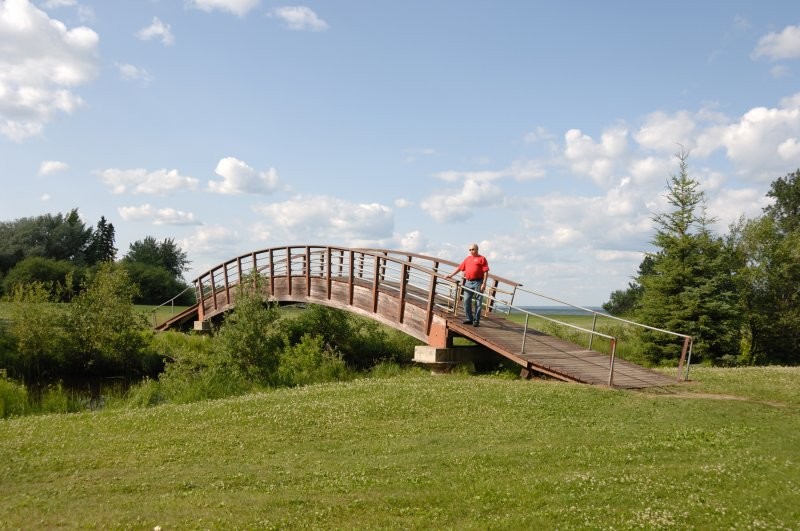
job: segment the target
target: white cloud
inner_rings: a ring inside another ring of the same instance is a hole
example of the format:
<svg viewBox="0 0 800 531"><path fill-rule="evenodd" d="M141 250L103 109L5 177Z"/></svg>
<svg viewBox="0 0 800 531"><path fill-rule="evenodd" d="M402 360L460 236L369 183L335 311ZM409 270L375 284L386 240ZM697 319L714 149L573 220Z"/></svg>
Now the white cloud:
<svg viewBox="0 0 800 531"><path fill-rule="evenodd" d="M93 30L82 26L70 29L58 20L53 19L26 0L6 0L0 4L0 109L0 133L13 140L19 141L41 133L45 126L58 113L71 113L84 104L83 100L72 92L72 88L89 82L94 79L98 71L97 50L99 37Z"/></svg>
<svg viewBox="0 0 800 531"><path fill-rule="evenodd" d="M172 208L167 208L157 209L148 204L138 206L118 207L118 212L124 221L148 221L155 225L196 225L194 213L177 210Z"/></svg>
<svg viewBox="0 0 800 531"><path fill-rule="evenodd" d="M328 24L317 16L315 12L306 6L287 6L275 8L271 11L271 15L284 21L291 30L301 30L322 31L328 29Z"/></svg>
<svg viewBox="0 0 800 531"><path fill-rule="evenodd" d="M421 202L421 208L438 222L447 222L463 220L471 217L478 208L502 205L504 198L503 192L499 187L484 180L468 178L464 182L461 191L437 194L433 194Z"/></svg>
<svg viewBox="0 0 800 531"><path fill-rule="evenodd" d="M294 241L323 239L334 243L347 242L370 242L391 237L394 224L394 216L391 208L377 203L351 203L338 198L326 196L298 196L285 202L262 205L255 208L257 212L266 217L273 237L282 236Z"/></svg>
<svg viewBox="0 0 800 531"><path fill-rule="evenodd" d="M788 26L779 33L771 32L761 38L758 43L753 53L754 58L766 57L769 61L775 61L787 59L796 59L800 58L800 26Z"/></svg>
<svg viewBox="0 0 800 531"><path fill-rule="evenodd" d="M776 173L780 174L800 166L800 158L787 142L800 137L800 107L782 108L771 108L757 107L744 114L740 120L719 131L718 142L726 151L728 158L738 166L740 172L751 175L760 180L775 179Z"/></svg>
<svg viewBox="0 0 800 531"><path fill-rule="evenodd" d="M688 111L680 111L671 116L661 112L655 112L649 115L634 136L635 140L644 148L660 151L675 152L678 144L682 144L688 149L692 147L691 142L695 132L695 122L693 117Z"/></svg>
<svg viewBox="0 0 800 531"><path fill-rule="evenodd" d="M426 249L429 243L426 237L418 230L414 230L399 237L399 244L400 250L419 253Z"/></svg>
<svg viewBox="0 0 800 531"><path fill-rule="evenodd" d="M583 134L579 129L571 129L564 135L565 143L564 156L571 170L579 175L588 175L596 183L601 185L607 183L615 170L617 161L623 157L627 150L627 142L628 130L623 127L612 127L602 133L600 142L595 142L590 136Z"/></svg>
<svg viewBox="0 0 800 531"><path fill-rule="evenodd" d="M77 0L47 0L43 5L46 9L50 9L64 7L71 7L77 5Z"/></svg>
<svg viewBox="0 0 800 531"><path fill-rule="evenodd" d="M49 175L65 170L69 168L68 164L60 161L43 161L40 165L39 169L38 174L42 176Z"/></svg>
<svg viewBox="0 0 800 531"><path fill-rule="evenodd" d="M163 22L157 17L153 17L152 23L148 26L139 30L135 35L138 38L144 41L148 41L154 39L160 39L162 43L167 46L172 45L175 40L174 36L171 31L171 26Z"/></svg>
<svg viewBox="0 0 800 531"><path fill-rule="evenodd" d="M176 169L170 170L163 169L151 171L142 168L129 170L111 168L97 172L104 184L110 187L113 194L121 194L125 193L162 195L181 190L197 190L198 181L196 178L180 175Z"/></svg>
<svg viewBox="0 0 800 531"><path fill-rule="evenodd" d="M738 220L741 215L751 218L759 216L763 213L763 209L769 203L769 199L762 190L751 188L741 189L723 189L707 195L707 204L709 217L716 218L714 229L721 234L727 232L730 224Z"/></svg>
<svg viewBox="0 0 800 531"><path fill-rule="evenodd" d="M778 146L777 151L779 156L783 159L789 161L800 161L800 144L797 138L792 137L787 139Z"/></svg>
<svg viewBox="0 0 800 531"><path fill-rule="evenodd" d="M279 182L277 171L273 168L264 171L258 172L244 162L232 157L227 157L220 160L214 172L223 178L221 181L209 181L208 188L211 192L230 195L235 194L258 194L265 195L273 192L277 189Z"/></svg>
<svg viewBox="0 0 800 531"><path fill-rule="evenodd" d="M186 4L191 7L204 11L209 12L217 10L229 12L241 17L245 16L248 12L256 7L260 4L260 0L186 0Z"/></svg>
<svg viewBox="0 0 800 531"><path fill-rule="evenodd" d="M143 85L147 85L153 80L153 76L145 69L130 64L120 63L114 63L123 79L129 81L137 81Z"/></svg>
<svg viewBox="0 0 800 531"><path fill-rule="evenodd" d="M485 182L496 180L509 175L508 171L492 171L488 170L484 171L475 171L471 172L465 171L448 170L434 174L435 177L448 182L466 181Z"/></svg>

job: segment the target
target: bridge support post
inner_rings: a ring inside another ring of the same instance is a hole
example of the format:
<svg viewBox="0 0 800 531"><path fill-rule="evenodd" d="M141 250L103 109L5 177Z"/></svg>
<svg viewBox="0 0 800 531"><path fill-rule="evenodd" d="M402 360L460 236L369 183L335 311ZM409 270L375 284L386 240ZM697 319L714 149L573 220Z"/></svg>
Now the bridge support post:
<svg viewBox="0 0 800 531"><path fill-rule="evenodd" d="M461 347L441 348L425 345L415 347L414 357L412 361L430 368L432 374L439 374L451 372L456 367L463 365L472 366L485 355L485 349L478 347Z"/></svg>

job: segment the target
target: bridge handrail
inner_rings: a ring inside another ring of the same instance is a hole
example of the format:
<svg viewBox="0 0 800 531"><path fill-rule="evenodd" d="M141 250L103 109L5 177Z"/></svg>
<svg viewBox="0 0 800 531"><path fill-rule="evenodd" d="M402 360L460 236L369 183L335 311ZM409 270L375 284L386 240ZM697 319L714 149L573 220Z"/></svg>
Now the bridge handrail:
<svg viewBox="0 0 800 531"><path fill-rule="evenodd" d="M386 254L397 254L427 260L431 260L445 264L452 267L458 267L460 263L448 259L433 257L412 252L403 252L389 249L375 248L360 248L360 250L371 252L378 252ZM495 275L490 272L490 277L497 280L502 283L515 287L521 286L524 284L518 282Z"/></svg>
<svg viewBox="0 0 800 531"><path fill-rule="evenodd" d="M557 299L538 292L519 287L518 290L539 297L584 311L593 315L593 320L592 329L595 329L598 316L658 332L679 337L684 339L684 344L678 368L678 379L680 379L683 372L683 368L684 360L686 363L686 372L685 379L688 379L688 375L691 359L693 344L693 336L655 327L594 310L580 306L575 305L562 300Z"/></svg>
<svg viewBox="0 0 800 531"><path fill-rule="evenodd" d="M157 322L156 313L158 309L171 303L172 309L172 314L171 318L175 316L174 304L176 300L180 297L185 293L191 289L195 289L195 287L189 284L184 290L170 299L152 308L151 311L154 328L157 326Z"/></svg>
<svg viewBox="0 0 800 531"><path fill-rule="evenodd" d="M615 363L617 339L605 333L599 332L594 329L590 330L571 323L561 321L524 309L526 308L518 307L508 304L509 314L511 309L525 314L525 322L523 332L521 350L523 353L528 332L529 317L532 316L580 331L587 333L590 337L588 349L592 349L593 340L595 336L602 337L609 340L609 351L610 363L608 381L608 386L613 386L614 363ZM486 298L493 299L493 296L468 288L462 284L459 289L468 291ZM460 280L455 282L460 285Z"/></svg>

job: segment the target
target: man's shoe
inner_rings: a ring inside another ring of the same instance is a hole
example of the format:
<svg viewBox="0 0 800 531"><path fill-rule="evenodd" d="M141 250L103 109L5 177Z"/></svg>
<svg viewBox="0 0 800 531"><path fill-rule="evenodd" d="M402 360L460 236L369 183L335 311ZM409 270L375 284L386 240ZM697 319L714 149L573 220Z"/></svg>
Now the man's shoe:
<svg viewBox="0 0 800 531"><path fill-rule="evenodd" d="M474 327L478 327L479 325L479 321L474 321L472 325Z"/></svg>
<svg viewBox="0 0 800 531"><path fill-rule="evenodd" d="M465 320L461 323L464 324L468 325L473 324L473 321L471 320Z"/></svg>

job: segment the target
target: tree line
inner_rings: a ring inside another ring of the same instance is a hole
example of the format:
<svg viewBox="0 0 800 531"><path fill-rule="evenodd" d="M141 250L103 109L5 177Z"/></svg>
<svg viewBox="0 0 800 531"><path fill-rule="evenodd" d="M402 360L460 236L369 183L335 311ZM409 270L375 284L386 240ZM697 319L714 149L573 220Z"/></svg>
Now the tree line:
<svg viewBox="0 0 800 531"><path fill-rule="evenodd" d="M65 214L48 214L0 222L0 295L10 296L16 286L39 282L45 285L58 300L67 301L82 291L84 285L101 264L116 261L115 227L102 216L94 227L85 225L76 208ZM192 304L195 297L182 277L190 263L185 252L170 238L159 241L150 236L130 244L128 251L120 262L138 289L133 297L136 304L158 304L181 293L179 304Z"/></svg>
<svg viewBox="0 0 800 531"><path fill-rule="evenodd" d="M652 241L655 251L646 253L627 289L613 291L603 308L610 313L653 326L694 336L693 360L720 365L794 364L800 363L800 169L775 180L767 194L771 201L760 216L753 219L742 217L723 235L715 234L711 227L716 220L707 215L705 194L698 181L688 174L688 152L682 150L676 154L681 171L668 180L666 197L670 206L669 211L653 214L655 232ZM646 330L640 336L643 355L654 364L674 362L680 353L681 345L654 331Z"/></svg>

